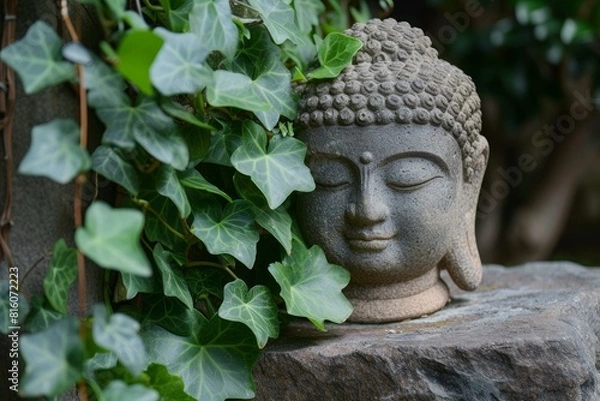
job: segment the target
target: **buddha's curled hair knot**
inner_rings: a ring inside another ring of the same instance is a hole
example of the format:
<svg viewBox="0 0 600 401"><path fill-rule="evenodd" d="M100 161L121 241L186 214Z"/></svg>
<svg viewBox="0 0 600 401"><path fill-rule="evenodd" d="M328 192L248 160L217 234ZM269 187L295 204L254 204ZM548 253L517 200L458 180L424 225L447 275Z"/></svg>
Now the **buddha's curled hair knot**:
<svg viewBox="0 0 600 401"><path fill-rule="evenodd" d="M406 124L410 123L440 126L455 138L461 148L465 179L470 181L479 159L474 154L482 149L480 102L473 81L458 68L440 59L430 40L421 29L411 27L408 23L391 19L381 20L374 19L364 24L356 24L344 33L362 40L363 46L355 56L352 65L346 67L338 77L325 81L310 82L296 86L295 90L300 94L298 121L304 127L328 126Z"/></svg>

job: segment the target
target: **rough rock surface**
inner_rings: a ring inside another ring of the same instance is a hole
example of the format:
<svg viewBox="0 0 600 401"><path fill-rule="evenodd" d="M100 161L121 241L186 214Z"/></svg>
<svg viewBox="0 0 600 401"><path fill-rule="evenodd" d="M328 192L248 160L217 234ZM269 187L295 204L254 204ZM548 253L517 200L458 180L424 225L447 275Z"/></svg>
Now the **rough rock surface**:
<svg viewBox="0 0 600 401"><path fill-rule="evenodd" d="M488 400L553 401L600 400L600 269L588 269L571 263L558 262L554 263L535 263L513 268L490 266L484 267L484 280L479 289L469 294L451 286L452 301L446 308L428 317L397 323L374 325L345 324L339 326L329 324L327 332L319 332L306 322L294 322L266 350L254 369L258 400L447 400L484 401Z"/></svg>

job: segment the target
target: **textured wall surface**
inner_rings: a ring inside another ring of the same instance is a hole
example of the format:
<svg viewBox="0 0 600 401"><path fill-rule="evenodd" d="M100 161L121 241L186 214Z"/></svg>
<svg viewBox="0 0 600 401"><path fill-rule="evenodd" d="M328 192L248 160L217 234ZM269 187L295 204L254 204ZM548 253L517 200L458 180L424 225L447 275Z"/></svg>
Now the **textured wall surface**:
<svg viewBox="0 0 600 401"><path fill-rule="evenodd" d="M14 120L13 149L15 173L13 179L13 225L10 236L10 245L15 263L19 268L21 280L27 272L27 277L19 291L27 297L42 291L42 282L45 275L52 247L59 238L64 238L69 244L73 244L73 185L58 185L47 178L26 176L16 173L19 164L29 147L32 126L46 123L56 118L71 118L78 121L77 100L73 89L66 85L46 89L32 95L25 95L18 81ZM59 27L59 16L53 0L19 0L17 12L17 39L22 37L32 23L41 19L55 28ZM8 392L6 377L7 356L4 351L7 347L6 339L3 334L0 338L0 376L0 400L11 400L14 394ZM88 305L99 299L99 287L102 282L99 269L88 266ZM0 160L0 207L4 206L5 188L5 166L3 156ZM74 290L71 294L70 305L75 313L77 302L77 296ZM0 279L6 279L7 273L6 262L0 264ZM88 188L87 194L90 199L93 191ZM0 150L4 156L3 145L0 140ZM88 203L89 199L84 199L84 204Z"/></svg>

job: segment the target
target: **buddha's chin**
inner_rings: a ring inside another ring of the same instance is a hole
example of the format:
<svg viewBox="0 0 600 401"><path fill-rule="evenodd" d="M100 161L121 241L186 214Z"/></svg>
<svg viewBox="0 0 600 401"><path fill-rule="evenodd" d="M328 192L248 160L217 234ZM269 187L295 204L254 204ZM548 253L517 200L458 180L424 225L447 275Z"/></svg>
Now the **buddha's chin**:
<svg viewBox="0 0 600 401"><path fill-rule="evenodd" d="M422 275L435 268L435 265L422 266L422 264L406 263L399 257L393 258L389 258L380 253L376 253L369 255L362 253L354 253L349 256L345 257L343 262L338 263L347 269L351 275L351 282L364 285L377 285L393 283L411 280Z"/></svg>

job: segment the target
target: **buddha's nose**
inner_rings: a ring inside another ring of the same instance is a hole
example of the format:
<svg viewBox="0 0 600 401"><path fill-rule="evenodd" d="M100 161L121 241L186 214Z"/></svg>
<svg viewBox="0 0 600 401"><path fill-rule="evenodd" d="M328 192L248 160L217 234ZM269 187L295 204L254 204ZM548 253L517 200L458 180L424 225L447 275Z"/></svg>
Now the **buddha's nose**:
<svg viewBox="0 0 600 401"><path fill-rule="evenodd" d="M382 198L381 194L372 188L362 188L355 201L348 204L346 211L346 217L353 225L363 225L363 226L376 224L382 222L388 218L389 214L389 208Z"/></svg>

